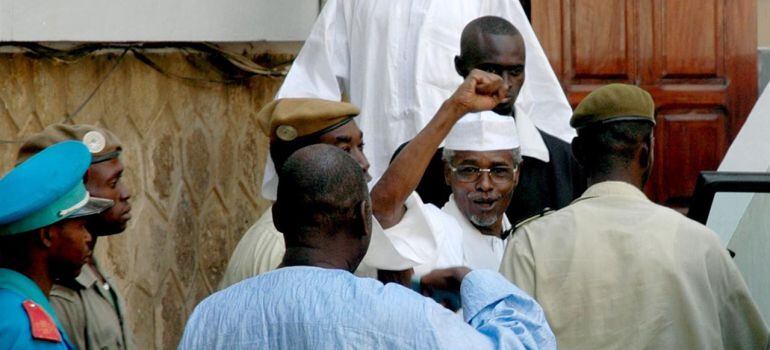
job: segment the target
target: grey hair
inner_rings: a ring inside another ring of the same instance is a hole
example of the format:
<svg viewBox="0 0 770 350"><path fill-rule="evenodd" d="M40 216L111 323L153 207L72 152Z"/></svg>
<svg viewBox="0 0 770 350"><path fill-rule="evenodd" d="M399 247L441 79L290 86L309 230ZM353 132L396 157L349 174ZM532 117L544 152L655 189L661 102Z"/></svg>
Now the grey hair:
<svg viewBox="0 0 770 350"><path fill-rule="evenodd" d="M514 166L518 167L522 163L522 158L520 148L516 148L511 150L513 158ZM455 155L455 150L444 148L442 154L442 158L446 163L451 163Z"/></svg>

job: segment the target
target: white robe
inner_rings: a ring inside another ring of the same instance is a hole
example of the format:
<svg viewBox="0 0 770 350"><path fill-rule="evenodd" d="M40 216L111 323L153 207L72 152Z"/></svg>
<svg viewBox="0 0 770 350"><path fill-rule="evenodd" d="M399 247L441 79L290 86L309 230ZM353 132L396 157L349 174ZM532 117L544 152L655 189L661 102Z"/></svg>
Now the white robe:
<svg viewBox="0 0 770 350"><path fill-rule="evenodd" d="M402 270L412 267L416 276L422 276L435 269L459 266L465 265L463 241L463 233L456 221L431 204L424 204L417 193L413 192L408 198L405 204L407 211L399 223L385 230L382 235L373 235L368 252L363 261L366 265L392 270Z"/></svg>
<svg viewBox="0 0 770 350"><path fill-rule="evenodd" d="M413 265L416 276L421 276L435 269L462 265L474 269L485 269L497 271L500 266L506 246L506 241L494 236L485 235L475 228L456 206L453 194L449 199L447 203L440 209L433 205L423 203L417 194L413 193L407 202L407 211L405 217L396 225L384 231L385 235L389 238L391 243L402 256L418 256L421 263ZM503 230L511 229L511 224L503 213ZM375 245L373 240L370 252L381 245ZM393 255L393 261L403 260ZM413 258L405 261L419 260ZM411 249L411 253L404 254ZM363 262L368 262L366 257Z"/></svg>
<svg viewBox="0 0 770 350"><path fill-rule="evenodd" d="M519 115L526 117L539 129L570 142L575 131L568 125L572 110L519 2L515 0L329 0L325 6L276 97L313 97L334 100L346 98L362 109L357 122L364 133L367 146L365 152L371 164L370 173L376 178L384 172L393 153L400 144L411 139L428 123L445 99L449 97L462 80L454 68L453 57L459 53L460 36L465 24L482 15L498 15L511 21L521 32L526 46L526 79L516 103ZM519 128L529 132L529 137L522 136L522 151L535 148L534 157L547 160L547 149L543 156L542 140L534 128ZM262 196L274 200L278 181L272 161L268 158L264 174Z"/></svg>

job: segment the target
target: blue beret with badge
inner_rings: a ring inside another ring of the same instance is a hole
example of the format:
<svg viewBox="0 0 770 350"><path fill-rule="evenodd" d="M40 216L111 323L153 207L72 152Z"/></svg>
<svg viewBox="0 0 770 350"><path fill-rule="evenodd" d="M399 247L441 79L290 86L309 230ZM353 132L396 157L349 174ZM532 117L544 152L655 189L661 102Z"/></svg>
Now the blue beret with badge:
<svg viewBox="0 0 770 350"><path fill-rule="evenodd" d="M15 167L0 180L0 236L7 236L26 232L51 225L62 220L97 214L111 207L114 203L108 199L90 197L83 183L83 177L91 163L92 157L88 148L80 141L64 141L46 148Z"/></svg>

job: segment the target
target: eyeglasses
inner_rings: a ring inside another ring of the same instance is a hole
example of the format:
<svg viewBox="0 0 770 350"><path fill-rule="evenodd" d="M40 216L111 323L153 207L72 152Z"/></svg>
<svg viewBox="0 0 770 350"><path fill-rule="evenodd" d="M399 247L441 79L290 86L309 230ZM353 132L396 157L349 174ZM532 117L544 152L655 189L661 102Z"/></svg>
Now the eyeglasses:
<svg viewBox="0 0 770 350"><path fill-rule="evenodd" d="M498 183L505 183L513 180L515 171L517 170L517 166L511 167L499 166L491 168L481 168L471 165L455 167L449 164L449 167L455 175L458 181L463 182L475 182L479 180L482 173L488 173L492 181Z"/></svg>

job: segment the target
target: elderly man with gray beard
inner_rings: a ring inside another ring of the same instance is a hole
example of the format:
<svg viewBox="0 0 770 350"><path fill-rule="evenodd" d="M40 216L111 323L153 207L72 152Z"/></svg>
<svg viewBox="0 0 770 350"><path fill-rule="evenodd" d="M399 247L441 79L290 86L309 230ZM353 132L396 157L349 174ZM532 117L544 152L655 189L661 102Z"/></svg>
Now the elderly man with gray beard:
<svg viewBox="0 0 770 350"><path fill-rule="evenodd" d="M505 213L519 179L519 166L521 159L515 121L511 118L498 115L493 112L463 107L464 89L458 89L450 100L462 109L463 113L447 114L465 116L460 119L437 114L426 127L410 142L397 155L371 193L377 219L383 227L395 232L403 231L406 240L410 232L419 229L435 230L461 242L464 265L472 269L498 270L505 248L505 241L512 228ZM445 138L444 159L444 179L453 191L446 204L440 209L434 205L421 202L419 196L409 195L414 191L438 146ZM403 220L404 216L417 210L427 223L420 228L403 226L413 226L410 221ZM470 75L489 75L499 77L475 69Z"/></svg>

